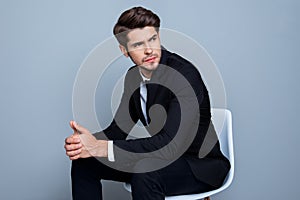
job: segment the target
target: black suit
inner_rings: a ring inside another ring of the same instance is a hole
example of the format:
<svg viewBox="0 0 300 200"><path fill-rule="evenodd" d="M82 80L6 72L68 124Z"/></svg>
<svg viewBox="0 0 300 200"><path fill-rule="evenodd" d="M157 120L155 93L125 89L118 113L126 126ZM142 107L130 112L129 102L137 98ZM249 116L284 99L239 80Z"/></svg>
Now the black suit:
<svg viewBox="0 0 300 200"><path fill-rule="evenodd" d="M192 176L197 180L214 188L221 186L230 168L230 162L222 155L211 120L210 105L208 92L201 78L200 74L192 64L181 57L164 49L163 48L160 64L157 69L153 72L151 80L147 85L147 113L150 125L146 127L152 137L133 140L125 140L128 134L136 122L140 119L145 126L147 124L141 108L140 93L139 87L142 80L137 66L131 67L125 77L124 90L120 105L113 121L109 127L103 131L109 140L114 140L114 149L115 163L105 162L109 165L113 165L117 169L131 172L132 168L136 168L136 172L144 172L152 171L153 167L152 164L158 162L157 166L170 164L169 170L172 171L172 166L186 166L182 170L187 171L191 171ZM154 109L150 113L152 105L159 105L163 107L166 113L160 109ZM210 139L213 143L209 145L205 145L207 132ZM103 138L102 132L94 134L98 139ZM178 162L173 160L181 160L184 164ZM176 192L169 192L176 195ZM141 164L141 160L146 162ZM125 179L123 181L129 181Z"/></svg>

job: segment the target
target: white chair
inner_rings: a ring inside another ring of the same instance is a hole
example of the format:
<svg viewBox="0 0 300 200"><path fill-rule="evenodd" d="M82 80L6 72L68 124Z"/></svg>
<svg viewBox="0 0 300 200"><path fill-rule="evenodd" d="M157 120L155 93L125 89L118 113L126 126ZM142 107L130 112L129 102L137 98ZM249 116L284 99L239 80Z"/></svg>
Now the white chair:
<svg viewBox="0 0 300 200"><path fill-rule="evenodd" d="M229 186L232 182L234 174L234 155L233 148L232 125L232 116L230 111L226 109L222 109L214 108L212 110L212 120L219 138L220 146L221 146L221 150L223 153L229 160L231 164L231 168L223 184L220 188L210 191L204 193L184 195L173 196L169 196L164 199L166 200L190 200L209 199L210 196L220 192L224 190L229 187ZM124 183L124 188L130 192L131 192L131 187L129 183Z"/></svg>

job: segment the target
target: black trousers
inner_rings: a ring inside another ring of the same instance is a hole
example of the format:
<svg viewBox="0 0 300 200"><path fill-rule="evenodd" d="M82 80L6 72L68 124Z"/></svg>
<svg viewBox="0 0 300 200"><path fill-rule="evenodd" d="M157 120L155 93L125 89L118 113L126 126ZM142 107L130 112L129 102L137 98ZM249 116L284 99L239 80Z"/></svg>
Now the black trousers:
<svg viewBox="0 0 300 200"><path fill-rule="evenodd" d="M132 200L164 200L165 196L169 196L183 194L199 193L208 191L214 189L213 187L196 179L191 171L189 166L184 159L180 158L171 164L159 170L145 173L129 173L116 170L109 167L94 158L89 158L85 159L79 159L72 162L72 168L71 172L72 182L72 194L74 200L102 200L102 186L100 180L110 180L122 182L130 182L132 189Z"/></svg>

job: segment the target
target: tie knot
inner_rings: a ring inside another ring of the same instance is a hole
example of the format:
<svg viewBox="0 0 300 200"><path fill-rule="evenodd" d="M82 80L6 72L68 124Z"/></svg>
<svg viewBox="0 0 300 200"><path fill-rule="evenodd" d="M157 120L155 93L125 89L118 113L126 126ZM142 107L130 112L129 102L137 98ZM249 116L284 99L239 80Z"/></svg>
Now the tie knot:
<svg viewBox="0 0 300 200"><path fill-rule="evenodd" d="M149 83L149 81L147 80L143 80L141 83L142 86L147 86L145 85Z"/></svg>

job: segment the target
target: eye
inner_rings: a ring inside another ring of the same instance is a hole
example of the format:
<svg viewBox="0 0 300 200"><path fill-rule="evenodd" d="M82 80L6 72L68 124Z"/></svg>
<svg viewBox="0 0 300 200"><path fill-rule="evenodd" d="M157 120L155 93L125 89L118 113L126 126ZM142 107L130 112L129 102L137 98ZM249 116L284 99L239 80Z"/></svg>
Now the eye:
<svg viewBox="0 0 300 200"><path fill-rule="evenodd" d="M154 41L158 38L155 36L153 37L148 41Z"/></svg>
<svg viewBox="0 0 300 200"><path fill-rule="evenodd" d="M133 44L133 47L136 48L141 46L142 44L143 43L138 43L140 42Z"/></svg>

